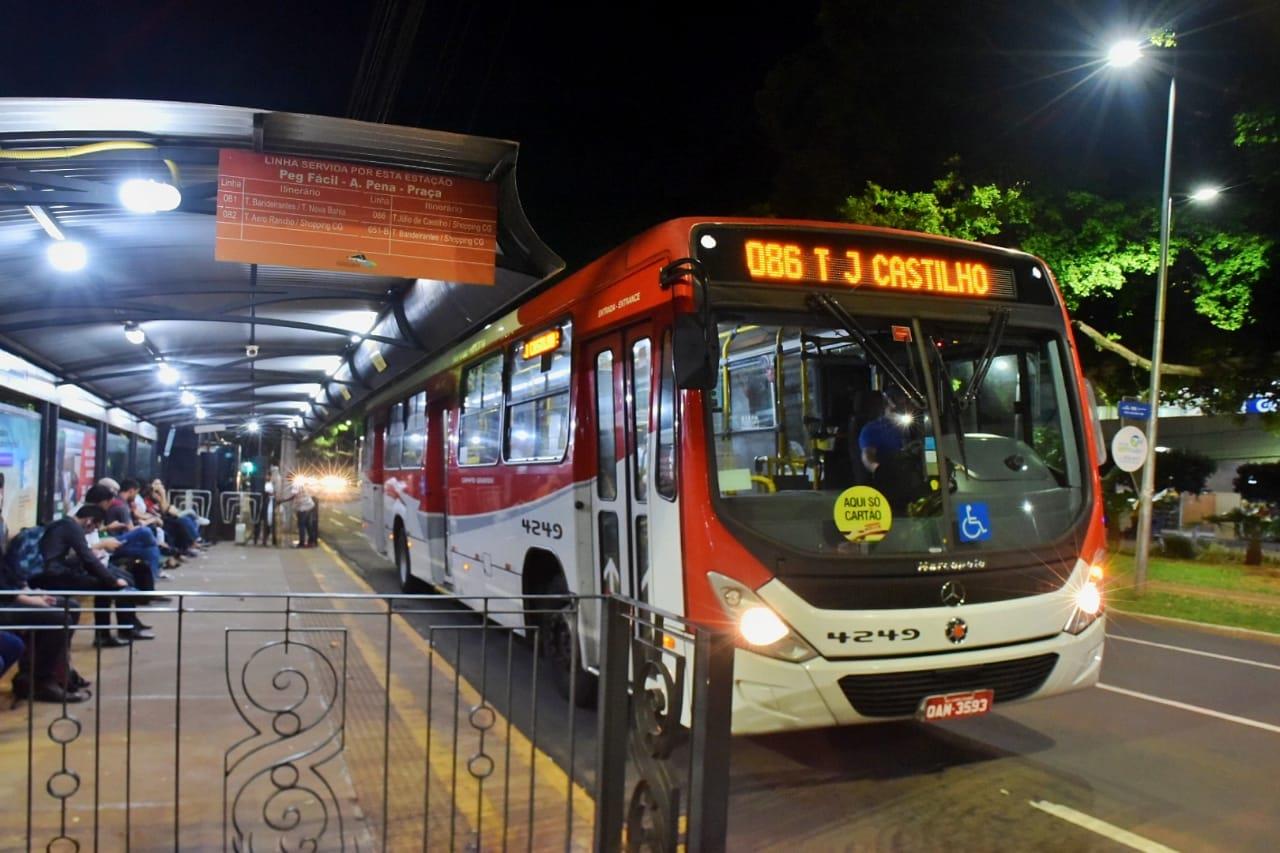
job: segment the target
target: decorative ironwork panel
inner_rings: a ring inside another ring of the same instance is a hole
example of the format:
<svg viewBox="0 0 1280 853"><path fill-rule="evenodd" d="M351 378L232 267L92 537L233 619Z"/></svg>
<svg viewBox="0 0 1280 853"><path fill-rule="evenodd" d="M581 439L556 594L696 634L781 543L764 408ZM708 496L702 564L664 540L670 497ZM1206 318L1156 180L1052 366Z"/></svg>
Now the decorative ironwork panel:
<svg viewBox="0 0 1280 853"><path fill-rule="evenodd" d="M226 629L226 670L228 691L242 720L253 731L226 751L224 763L224 846L237 851L349 849L341 806L324 766L342 753L344 741L347 632L343 629L308 630L301 641L296 632L279 631L280 638L261 643L235 642L263 636L263 631ZM315 639L338 639L327 650Z"/></svg>

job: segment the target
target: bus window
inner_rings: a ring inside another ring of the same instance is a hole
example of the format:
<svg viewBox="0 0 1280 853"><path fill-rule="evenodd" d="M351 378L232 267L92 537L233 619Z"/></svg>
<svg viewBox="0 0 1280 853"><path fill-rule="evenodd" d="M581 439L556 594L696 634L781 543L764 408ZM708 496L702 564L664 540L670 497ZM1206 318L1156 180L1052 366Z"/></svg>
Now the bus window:
<svg viewBox="0 0 1280 853"><path fill-rule="evenodd" d="M773 357L771 353L734 366L730 374L730 394L731 416L730 428L735 431L754 429L775 429L775 378Z"/></svg>
<svg viewBox="0 0 1280 853"><path fill-rule="evenodd" d="M402 442L404 430L403 403L396 403L389 411L384 447L384 469L399 469L401 460Z"/></svg>
<svg viewBox="0 0 1280 853"><path fill-rule="evenodd" d="M663 498L674 499L676 491L675 410L674 374L671 335L669 330L664 336L660 356L661 364L657 405L656 490Z"/></svg>
<svg viewBox="0 0 1280 853"><path fill-rule="evenodd" d="M502 354L498 353L466 368L463 374L463 398L461 414L459 418L457 460L459 465L489 465L498 461L501 432L500 426L502 394Z"/></svg>
<svg viewBox="0 0 1280 853"><path fill-rule="evenodd" d="M633 489L635 500L641 503L646 502L648 478L647 458L651 377L651 367L650 342L647 338L636 341L632 346L633 407L632 412L632 427L635 440L635 451L633 457Z"/></svg>
<svg viewBox="0 0 1280 853"><path fill-rule="evenodd" d="M614 378L613 353L610 349L598 353L595 378L596 388L597 453L598 458L597 493L601 499L614 500L617 494L616 471L616 419L614 403Z"/></svg>
<svg viewBox="0 0 1280 853"><path fill-rule="evenodd" d="M405 422L401 457L401 467L407 469L421 468L423 458L426 427L426 393L422 392L406 400L403 404L407 409L407 421Z"/></svg>
<svg viewBox="0 0 1280 853"><path fill-rule="evenodd" d="M508 405L506 459L511 462L537 462L558 461L563 458L568 439L571 327L568 322L557 329L543 331L516 345L513 352ZM549 340L555 344L555 349L545 350L537 345L526 359L524 351L532 345L542 344Z"/></svg>

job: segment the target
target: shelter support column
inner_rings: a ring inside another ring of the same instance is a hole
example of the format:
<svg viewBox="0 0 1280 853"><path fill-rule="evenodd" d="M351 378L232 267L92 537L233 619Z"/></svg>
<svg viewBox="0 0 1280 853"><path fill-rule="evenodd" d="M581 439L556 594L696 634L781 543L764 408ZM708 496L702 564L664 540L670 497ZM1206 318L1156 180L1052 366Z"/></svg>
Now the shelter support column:
<svg viewBox="0 0 1280 853"><path fill-rule="evenodd" d="M55 496L60 474L61 467L57 452L58 440L58 422L61 408L55 403L42 401L39 405L41 424L40 464L37 509L37 521L45 524L53 519Z"/></svg>
<svg viewBox="0 0 1280 853"><path fill-rule="evenodd" d="M108 460L107 447L109 431L106 422L98 422L96 433L96 447L94 472L94 483L108 475Z"/></svg>

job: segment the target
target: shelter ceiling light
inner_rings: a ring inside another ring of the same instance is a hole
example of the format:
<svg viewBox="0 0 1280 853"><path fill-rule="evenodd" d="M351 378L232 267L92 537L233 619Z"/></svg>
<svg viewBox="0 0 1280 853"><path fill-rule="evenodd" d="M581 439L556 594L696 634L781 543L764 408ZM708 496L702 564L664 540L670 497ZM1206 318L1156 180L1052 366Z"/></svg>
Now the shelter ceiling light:
<svg viewBox="0 0 1280 853"><path fill-rule="evenodd" d="M350 341L353 343L358 343L362 340L362 336L358 334L350 334Z"/></svg>
<svg viewBox="0 0 1280 853"><path fill-rule="evenodd" d="M140 345L145 342L145 332L133 321L124 323L124 334L126 338L131 344Z"/></svg>
<svg viewBox="0 0 1280 853"><path fill-rule="evenodd" d="M123 182L119 187L118 196L122 205L132 211L142 213L151 213L174 210L181 202L181 194L177 187L170 184L149 179L133 179Z"/></svg>
<svg viewBox="0 0 1280 853"><path fill-rule="evenodd" d="M84 245L76 241L64 240L50 243L47 249L47 258L50 264L56 269L63 272L74 272L83 269L87 263L87 251Z"/></svg>
<svg viewBox="0 0 1280 853"><path fill-rule="evenodd" d="M260 427L258 420L250 420L245 424L245 428L248 433L253 434L257 433Z"/></svg>
<svg viewBox="0 0 1280 853"><path fill-rule="evenodd" d="M207 411L201 406L196 406L195 414L197 419L202 420L207 418Z"/></svg>
<svg viewBox="0 0 1280 853"><path fill-rule="evenodd" d="M163 384L170 385L177 384L180 380L180 375L176 369L165 363L161 363L158 368L158 378Z"/></svg>
<svg viewBox="0 0 1280 853"><path fill-rule="evenodd" d="M197 400L196 396L190 390L184 389L180 395L180 400L183 406L192 406L196 404Z"/></svg>

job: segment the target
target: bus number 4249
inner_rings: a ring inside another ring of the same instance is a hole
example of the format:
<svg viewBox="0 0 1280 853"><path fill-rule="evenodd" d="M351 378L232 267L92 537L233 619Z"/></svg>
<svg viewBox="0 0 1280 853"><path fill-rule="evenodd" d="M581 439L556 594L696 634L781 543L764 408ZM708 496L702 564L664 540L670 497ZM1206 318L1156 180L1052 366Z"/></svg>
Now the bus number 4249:
<svg viewBox="0 0 1280 853"><path fill-rule="evenodd" d="M561 539L563 536L563 526L559 523L549 522L526 517L521 519L521 525L528 534L536 536L544 536L553 539Z"/></svg>

